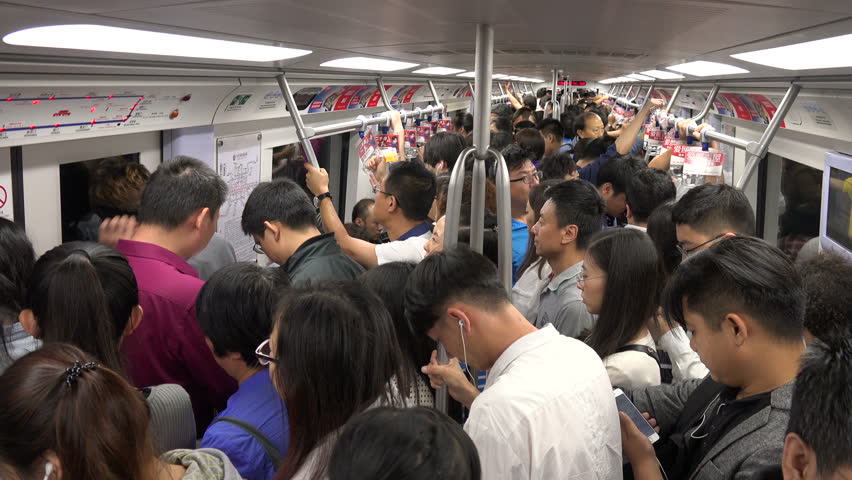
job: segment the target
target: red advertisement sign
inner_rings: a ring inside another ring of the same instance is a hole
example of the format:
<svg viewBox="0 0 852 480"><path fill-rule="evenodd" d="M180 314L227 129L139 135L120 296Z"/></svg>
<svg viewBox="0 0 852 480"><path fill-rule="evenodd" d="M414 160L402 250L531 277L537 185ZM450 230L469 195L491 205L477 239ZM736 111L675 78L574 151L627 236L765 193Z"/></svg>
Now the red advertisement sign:
<svg viewBox="0 0 852 480"><path fill-rule="evenodd" d="M760 95L753 94L749 97L754 100L754 102L762 108L762 112L759 112L763 118L764 123L768 124L770 120L774 117L777 111L777 107L771 100L764 96ZM781 127L785 127L785 123L782 121Z"/></svg>
<svg viewBox="0 0 852 480"><path fill-rule="evenodd" d="M409 89L407 93L404 96L401 101L403 104L411 102L415 94L420 90L422 86L420 85L416 85Z"/></svg>
<svg viewBox="0 0 852 480"><path fill-rule="evenodd" d="M735 111L737 118L751 121L752 117L750 112L748 108L737 95L733 94L726 93L722 93L721 96L728 100L733 107Z"/></svg>
<svg viewBox="0 0 852 480"><path fill-rule="evenodd" d="M374 94L371 96L366 105L367 108L377 107L380 103L382 98L382 93L377 88ZM388 90L392 87L390 85L386 85L384 90Z"/></svg>
<svg viewBox="0 0 852 480"><path fill-rule="evenodd" d="M334 111L347 110L353 98L360 90L364 88L363 86L350 86L345 89L340 95L337 100L332 109Z"/></svg>
<svg viewBox="0 0 852 480"><path fill-rule="evenodd" d="M417 144L424 144L428 141L431 136L432 132L432 127L427 125L428 126L419 126L415 128L417 135Z"/></svg>
<svg viewBox="0 0 852 480"><path fill-rule="evenodd" d="M416 130L412 129L405 129L405 140L406 144L410 147L416 147L417 143L417 137L418 135Z"/></svg>
<svg viewBox="0 0 852 480"><path fill-rule="evenodd" d="M661 129L650 129L645 132L647 132L649 141L656 141L661 142L665 140L665 131Z"/></svg>
<svg viewBox="0 0 852 480"><path fill-rule="evenodd" d="M725 153L698 150L696 151L687 151L684 160L684 174L690 175L721 176L724 162Z"/></svg>

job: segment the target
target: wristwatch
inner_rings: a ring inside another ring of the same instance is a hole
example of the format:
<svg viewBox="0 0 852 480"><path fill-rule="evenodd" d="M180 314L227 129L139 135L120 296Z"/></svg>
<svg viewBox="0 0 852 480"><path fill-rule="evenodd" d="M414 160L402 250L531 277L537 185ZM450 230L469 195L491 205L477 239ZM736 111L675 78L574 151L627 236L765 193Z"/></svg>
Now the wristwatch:
<svg viewBox="0 0 852 480"><path fill-rule="evenodd" d="M321 194L314 197L313 202L315 208L320 208L321 201L326 198L332 199L332 196L330 192L326 192Z"/></svg>

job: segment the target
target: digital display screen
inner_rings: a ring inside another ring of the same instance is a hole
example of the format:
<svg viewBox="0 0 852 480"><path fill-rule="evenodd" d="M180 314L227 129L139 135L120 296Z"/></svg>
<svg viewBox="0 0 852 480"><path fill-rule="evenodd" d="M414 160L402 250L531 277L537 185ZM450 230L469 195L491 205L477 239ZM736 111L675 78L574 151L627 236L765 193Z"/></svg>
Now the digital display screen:
<svg viewBox="0 0 852 480"><path fill-rule="evenodd" d="M852 252L852 173L833 167L829 167L829 177L826 236L830 239Z"/></svg>

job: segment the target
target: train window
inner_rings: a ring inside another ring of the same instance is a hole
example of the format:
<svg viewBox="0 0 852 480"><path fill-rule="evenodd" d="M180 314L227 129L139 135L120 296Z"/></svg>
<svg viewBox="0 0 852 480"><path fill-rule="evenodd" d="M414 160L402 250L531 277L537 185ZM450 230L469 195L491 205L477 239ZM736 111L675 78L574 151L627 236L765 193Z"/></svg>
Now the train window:
<svg viewBox="0 0 852 480"><path fill-rule="evenodd" d="M329 189L338 212L342 212L341 207L345 194L346 170L348 151L348 134L317 138L310 140L319 164L321 168L325 168L329 172L330 180ZM273 148L272 178L289 178L302 187L309 197L313 198L313 194L307 189L305 162L307 161L300 143L299 142Z"/></svg>
<svg viewBox="0 0 852 480"><path fill-rule="evenodd" d="M92 204L92 192L97 181L94 171L105 162L118 163L130 163L139 164L139 153L134 153L115 157L102 158L64 164L60 165L60 193L61 209L62 243L79 240L97 241L99 225L103 216L118 213L117 209L111 209L96 208Z"/></svg>
<svg viewBox="0 0 852 480"><path fill-rule="evenodd" d="M785 158L782 161L781 194L779 210L777 246L793 259L797 257L799 251L806 242L819 235L823 172L819 170Z"/></svg>

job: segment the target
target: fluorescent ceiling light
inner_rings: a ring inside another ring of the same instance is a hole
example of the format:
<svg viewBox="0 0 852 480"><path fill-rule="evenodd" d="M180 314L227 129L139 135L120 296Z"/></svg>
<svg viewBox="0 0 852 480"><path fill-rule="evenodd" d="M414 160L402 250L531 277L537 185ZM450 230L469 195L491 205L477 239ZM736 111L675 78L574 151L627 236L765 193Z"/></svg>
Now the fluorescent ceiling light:
<svg viewBox="0 0 852 480"><path fill-rule="evenodd" d="M406 69L418 66L420 64L392 60L362 57L347 57L324 62L319 66L325 67L362 70L385 71L394 71Z"/></svg>
<svg viewBox="0 0 852 480"><path fill-rule="evenodd" d="M507 78L507 75L501 74L493 74L492 77L492 79L503 79Z"/></svg>
<svg viewBox="0 0 852 480"><path fill-rule="evenodd" d="M649 81L654 80L654 78L649 76L632 73L627 75L626 76L632 79L643 81Z"/></svg>
<svg viewBox="0 0 852 480"><path fill-rule="evenodd" d="M98 25L78 24L76 25L58 25L38 27L21 30L6 35L2 40L7 44L24 46L71 49L137 54L158 55L258 62L267 62L292 58L310 54L309 50L296 49L157 32Z"/></svg>
<svg viewBox="0 0 852 480"><path fill-rule="evenodd" d="M446 75L459 73L464 71L463 69L459 69L443 67L430 67L428 68L420 69L411 73L419 74L442 75Z"/></svg>
<svg viewBox="0 0 852 480"><path fill-rule="evenodd" d="M475 72L467 72L456 75L460 77L471 78L475 77Z"/></svg>
<svg viewBox="0 0 852 480"><path fill-rule="evenodd" d="M644 71L640 72L644 75L647 75L658 79L669 80L677 79L681 79L686 78L682 75L670 72L659 70L650 70L648 71Z"/></svg>
<svg viewBox="0 0 852 480"><path fill-rule="evenodd" d="M730 55L741 60L786 70L803 70L833 68L852 67L852 57L848 53L852 47L852 34L840 36L773 48Z"/></svg>
<svg viewBox="0 0 852 480"><path fill-rule="evenodd" d="M726 64L716 62L700 61L695 61L667 67L667 69L690 75L699 76L716 76L736 74L749 73L749 71L741 68Z"/></svg>

